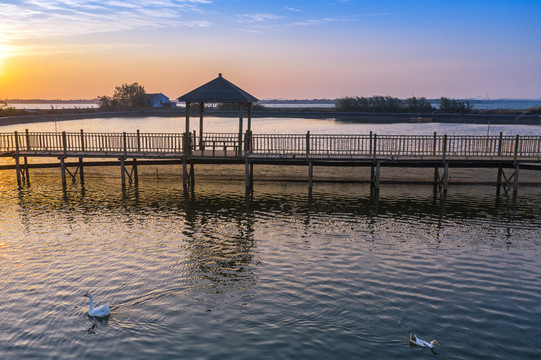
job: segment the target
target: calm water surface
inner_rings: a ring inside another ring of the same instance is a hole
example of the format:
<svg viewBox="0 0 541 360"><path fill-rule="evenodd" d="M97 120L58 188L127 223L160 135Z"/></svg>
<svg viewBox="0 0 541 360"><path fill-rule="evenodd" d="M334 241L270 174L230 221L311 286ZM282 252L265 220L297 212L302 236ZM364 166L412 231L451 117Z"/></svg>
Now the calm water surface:
<svg viewBox="0 0 541 360"><path fill-rule="evenodd" d="M255 134L298 134L307 132L323 134L367 134L371 131L378 134L387 134L398 135L402 134L423 135L431 135L435 132L440 134L457 135L498 135L500 131L505 135L541 135L541 126L517 125L471 124L439 123L394 123L390 124L364 123L359 123L329 119L275 118L252 118L252 129ZM57 131L78 132L82 129L89 132L135 132L139 130L143 132L184 132L185 118L142 117L144 118L104 118L14 125L0 126L0 132L24 131L26 129L37 132L52 132ZM204 117L204 132L223 132L238 133L239 127L238 118ZM190 128L199 132L199 117L191 117ZM244 119L244 129L246 129L246 119Z"/></svg>
<svg viewBox="0 0 541 360"><path fill-rule="evenodd" d="M200 182L193 193L184 194L178 181L148 179L122 193L117 178L89 180L82 189L77 183L63 192L56 179L36 176L31 187L17 190L10 174L0 173L0 203L2 207L0 251L0 280L2 288L0 342L2 358L90 358L315 359L334 358L347 359L416 358L433 355L429 350L409 347L408 334L412 331L429 340L438 338L440 358L523 359L541 357L540 337L541 309L541 191L537 188L522 187L517 199L495 196L493 187L453 187L447 197L433 196L431 186L386 186L378 198L370 195L369 187L358 184L318 184L312 196L307 195L305 183L257 183L253 197L245 197L243 182ZM109 301L113 314L106 320L87 317L88 299L81 296L90 289L99 303Z"/></svg>
<svg viewBox="0 0 541 360"><path fill-rule="evenodd" d="M18 190L13 172L0 172L0 282L2 292L0 306L0 358L13 359L57 358L210 359L412 359L434 356L429 350L408 345L410 331L427 340L439 339L438 359L536 359L541 357L541 187L522 186L517 197L495 195L494 186L452 186L447 196L434 195L431 186L385 185L377 198L365 184L317 183L310 197L305 183L256 182L253 195L246 197L243 181L199 180L193 192L183 193L180 178L143 176L138 186L122 191L116 170L111 176L88 176L84 186L72 184L63 192L56 170L31 172L31 186ZM112 313L107 320L88 318L88 299L81 296L88 291L93 292L97 303L110 302ZM57 123L64 131L87 129L86 121ZM123 119L94 126L118 132L118 122L130 124ZM180 119L165 119L159 127L164 128L181 125ZM325 132L332 127L322 121L307 129ZM155 127L141 119L132 123L133 129ZM515 127L505 131L537 131L537 127ZM261 121L260 126L269 132L277 123ZM234 129L235 121L220 124L217 118L215 125ZM41 131L33 127L50 127L54 124L33 124L30 131ZM470 127L465 130L486 132L487 128ZM295 133L308 128L296 125Z"/></svg>

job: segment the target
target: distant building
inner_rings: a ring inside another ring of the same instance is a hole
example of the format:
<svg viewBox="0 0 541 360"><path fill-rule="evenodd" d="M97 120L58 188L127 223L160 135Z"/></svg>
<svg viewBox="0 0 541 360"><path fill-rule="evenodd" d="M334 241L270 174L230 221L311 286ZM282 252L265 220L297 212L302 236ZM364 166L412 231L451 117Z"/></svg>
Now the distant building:
<svg viewBox="0 0 541 360"><path fill-rule="evenodd" d="M171 106L171 103L168 97L161 93L155 93L151 94L147 94L147 98L146 105L149 107L154 107L154 108L158 107Z"/></svg>

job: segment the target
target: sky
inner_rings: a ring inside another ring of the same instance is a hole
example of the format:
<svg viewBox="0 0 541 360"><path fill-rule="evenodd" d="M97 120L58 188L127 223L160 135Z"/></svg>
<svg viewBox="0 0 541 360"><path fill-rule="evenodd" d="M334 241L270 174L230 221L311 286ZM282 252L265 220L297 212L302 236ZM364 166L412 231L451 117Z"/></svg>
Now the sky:
<svg viewBox="0 0 541 360"><path fill-rule="evenodd" d="M386 95L404 98L412 96L463 98L541 98L541 0L283 0L267 1L245 0L156 0L146 1L94 0L44 0L12 1L0 0L0 99L90 99L103 95L112 95L116 85L138 82L150 93L161 92L174 99L215 78L220 72L228 80L260 99L304 99Z"/></svg>

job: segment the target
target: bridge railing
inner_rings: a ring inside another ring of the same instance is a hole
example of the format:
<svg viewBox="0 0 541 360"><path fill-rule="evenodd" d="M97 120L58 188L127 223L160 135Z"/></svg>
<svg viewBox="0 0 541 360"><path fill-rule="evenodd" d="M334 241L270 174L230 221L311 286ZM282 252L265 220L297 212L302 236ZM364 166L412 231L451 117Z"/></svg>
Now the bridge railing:
<svg viewBox="0 0 541 360"><path fill-rule="evenodd" d="M28 132L0 133L0 152L21 151L38 153L57 152L111 153L128 153L132 152L155 153L183 153L183 139L182 134L174 133L141 133L138 131L135 133L92 133L80 131L82 132Z"/></svg>
<svg viewBox="0 0 541 360"><path fill-rule="evenodd" d="M126 154L131 153L160 154L185 154L219 156L238 156L242 150L249 150L245 153L263 156L290 155L310 157L409 157L466 158L470 157L528 159L541 159L541 136L502 136L442 135L387 135L367 134L351 135L307 134L264 134L208 133L202 135L191 134L187 137L179 133L101 133L74 132L26 132L0 133L0 153L21 152L43 155L50 153L86 153Z"/></svg>

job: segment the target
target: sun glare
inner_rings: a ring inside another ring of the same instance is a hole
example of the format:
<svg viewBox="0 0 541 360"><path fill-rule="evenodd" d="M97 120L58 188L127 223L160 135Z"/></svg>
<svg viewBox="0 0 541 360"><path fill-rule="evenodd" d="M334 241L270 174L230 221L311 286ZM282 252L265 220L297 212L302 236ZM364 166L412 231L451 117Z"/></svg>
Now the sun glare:
<svg viewBox="0 0 541 360"><path fill-rule="evenodd" d="M0 74L2 74L3 70L3 65L4 61L3 60L5 59L9 56L11 52L9 46L5 44L0 43Z"/></svg>

